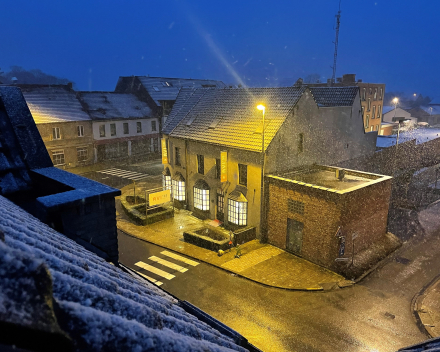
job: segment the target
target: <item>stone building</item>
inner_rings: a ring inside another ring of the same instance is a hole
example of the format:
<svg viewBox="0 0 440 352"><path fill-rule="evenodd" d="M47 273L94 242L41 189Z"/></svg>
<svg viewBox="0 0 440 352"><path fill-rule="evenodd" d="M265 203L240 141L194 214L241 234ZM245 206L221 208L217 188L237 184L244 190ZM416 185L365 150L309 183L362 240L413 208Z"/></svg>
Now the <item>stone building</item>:
<svg viewBox="0 0 440 352"><path fill-rule="evenodd" d="M182 88L163 131L165 137L163 143L164 187L173 187L173 194L177 206L186 206L198 217L222 220L227 228L249 227L256 227L258 237L262 236L260 225L262 198L262 175L290 170L295 167L317 163L330 164L374 153L377 133L364 133L361 111L361 104L358 87L304 87L231 89L186 89ZM263 111L256 109L259 104L264 105L264 134L263 129Z"/></svg>
<svg viewBox="0 0 440 352"><path fill-rule="evenodd" d="M377 83L368 83L364 82L360 79L356 80L356 74L345 74L341 77L338 77L335 83L332 84L330 79L327 83L313 83L308 85L316 87L317 86L331 86L335 87L350 86L355 86L359 87L360 91L363 121L364 121L364 127L366 132L376 131L379 132L381 127L382 117L382 110L384 105L383 101L385 92L385 84Z"/></svg>
<svg viewBox="0 0 440 352"><path fill-rule="evenodd" d="M298 255L315 263L338 271L340 264L336 259L345 257L349 259L382 239L387 232L387 223L390 197L391 193L391 177L369 173L332 167L315 165L278 175L266 175L265 180L267 185L265 189L267 229L267 238L269 243Z"/></svg>

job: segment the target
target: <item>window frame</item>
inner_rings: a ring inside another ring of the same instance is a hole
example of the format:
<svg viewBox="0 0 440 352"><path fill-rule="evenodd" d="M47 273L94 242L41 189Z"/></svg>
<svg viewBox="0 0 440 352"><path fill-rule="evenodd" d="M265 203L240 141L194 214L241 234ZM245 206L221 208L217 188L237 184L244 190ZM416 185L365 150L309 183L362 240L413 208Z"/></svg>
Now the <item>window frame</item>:
<svg viewBox="0 0 440 352"><path fill-rule="evenodd" d="M366 114L365 127L365 129L369 128L369 118L370 118L369 114Z"/></svg>
<svg viewBox="0 0 440 352"><path fill-rule="evenodd" d="M136 124L136 129L137 133L142 133L142 123L139 121L137 121Z"/></svg>
<svg viewBox="0 0 440 352"><path fill-rule="evenodd" d="M193 189L193 202L194 208L204 211L209 211L210 200L209 199L209 194L210 190L201 189L194 186Z"/></svg>
<svg viewBox="0 0 440 352"><path fill-rule="evenodd" d="M77 125L77 133L78 137L84 137L84 126L82 125Z"/></svg>
<svg viewBox="0 0 440 352"><path fill-rule="evenodd" d="M180 147L175 147L174 154L174 164L177 166L181 166L181 158Z"/></svg>
<svg viewBox="0 0 440 352"><path fill-rule="evenodd" d="M105 124L100 124L99 127L99 136L100 138L105 137L106 137L106 133Z"/></svg>
<svg viewBox="0 0 440 352"><path fill-rule="evenodd" d="M110 136L116 136L117 134L116 123L110 123Z"/></svg>
<svg viewBox="0 0 440 352"><path fill-rule="evenodd" d="M172 189L173 199L175 199L181 201L185 201L186 188L185 181L183 181L172 179Z"/></svg>
<svg viewBox="0 0 440 352"><path fill-rule="evenodd" d="M152 120L151 123L151 130L152 132L156 132L157 130L157 124L155 120Z"/></svg>
<svg viewBox="0 0 440 352"><path fill-rule="evenodd" d="M53 150L51 151L52 155L52 161L54 166L66 165L65 164L65 155L64 150ZM55 156L57 155L62 155L62 157L60 161L63 161L60 163L56 163L55 160L56 162Z"/></svg>
<svg viewBox="0 0 440 352"><path fill-rule="evenodd" d="M129 134L129 126L128 122L123 122L123 133L124 135Z"/></svg>
<svg viewBox="0 0 440 352"><path fill-rule="evenodd" d="M53 127L52 130L52 139L55 140L60 140L61 138L61 131L60 127Z"/></svg>
<svg viewBox="0 0 440 352"><path fill-rule="evenodd" d="M240 226L247 226L248 208L248 202L242 202L229 198L228 199L228 222Z"/></svg>
<svg viewBox="0 0 440 352"><path fill-rule="evenodd" d="M88 159L88 148L86 147L77 147L77 161L80 162L86 162ZM81 156L81 151L85 151L86 152L82 155Z"/></svg>
<svg viewBox="0 0 440 352"><path fill-rule="evenodd" d="M219 180L221 179L221 159L219 158L214 159L216 160L216 166L215 164L216 169L215 169L216 171L215 178Z"/></svg>
<svg viewBox="0 0 440 352"><path fill-rule="evenodd" d="M238 171L239 175L238 179L239 181L239 185L241 185L247 187L247 171L248 165L239 163L238 166Z"/></svg>
<svg viewBox="0 0 440 352"><path fill-rule="evenodd" d="M198 154L197 155L197 172L202 175L204 175L204 155Z"/></svg>

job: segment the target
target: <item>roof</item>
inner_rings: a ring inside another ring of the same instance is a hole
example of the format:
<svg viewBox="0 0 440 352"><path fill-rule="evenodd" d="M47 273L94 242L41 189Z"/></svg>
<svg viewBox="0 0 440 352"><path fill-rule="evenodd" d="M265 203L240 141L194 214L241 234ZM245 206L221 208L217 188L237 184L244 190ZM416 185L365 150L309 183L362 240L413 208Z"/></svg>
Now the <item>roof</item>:
<svg viewBox="0 0 440 352"><path fill-rule="evenodd" d="M383 106L382 110L382 114L385 114L389 112L394 110L396 108L393 106Z"/></svg>
<svg viewBox="0 0 440 352"><path fill-rule="evenodd" d="M84 107L88 112L92 119L113 119L136 118L152 117L152 111L146 103L139 100L135 95L127 93L101 92L80 92L79 95L84 105Z"/></svg>
<svg viewBox="0 0 440 352"><path fill-rule="evenodd" d="M435 98L434 99L430 101L428 105L440 105L440 98L437 97Z"/></svg>
<svg viewBox="0 0 440 352"><path fill-rule="evenodd" d="M352 106L355 99L359 91L359 87L309 87L310 90L318 106L324 107L347 106Z"/></svg>
<svg viewBox="0 0 440 352"><path fill-rule="evenodd" d="M440 106L436 105L431 105L433 106L421 106L420 108L424 110L424 111L430 115L439 115L440 113Z"/></svg>
<svg viewBox="0 0 440 352"><path fill-rule="evenodd" d="M69 89L67 86L35 86L33 87L29 85L21 88L29 108L36 124L53 123L59 122L80 121L90 120L89 115L85 112L74 91Z"/></svg>
<svg viewBox="0 0 440 352"><path fill-rule="evenodd" d="M262 131L262 112L255 107L262 102L266 107L265 134L265 150L292 109L305 91L306 87L284 87L279 88L215 89L211 89L195 92L188 96L186 91L181 91L190 99L198 100L194 106L189 101L187 105L185 99L180 99L173 105L173 110L182 110L182 113L172 112L173 116L178 115L181 120L177 125L173 119L174 128L169 135L173 137L184 138L253 151L261 151Z"/></svg>
<svg viewBox="0 0 440 352"><path fill-rule="evenodd" d="M5 198L0 196L0 232L4 232L5 242L0 240L0 300L3 304L0 313L0 320L35 329L56 329L56 324L73 339L74 350L137 351L155 350L166 351L246 351L231 339L197 319L179 306L178 301L149 282L134 277L115 267L44 224ZM42 305L34 293L43 291L50 296L50 289L43 288L52 284L53 298L56 302L55 316L44 311L53 308ZM45 267L49 270L50 276L46 276L46 280L36 280L45 275ZM42 319L46 317L50 324ZM21 294L16 294L19 287Z"/></svg>
<svg viewBox="0 0 440 352"><path fill-rule="evenodd" d="M226 85L222 81L203 79L190 79L176 78L156 77L138 76L138 78L158 107L161 105L160 101L166 100L173 101L177 98L180 88L206 88L210 87L217 88L226 88Z"/></svg>

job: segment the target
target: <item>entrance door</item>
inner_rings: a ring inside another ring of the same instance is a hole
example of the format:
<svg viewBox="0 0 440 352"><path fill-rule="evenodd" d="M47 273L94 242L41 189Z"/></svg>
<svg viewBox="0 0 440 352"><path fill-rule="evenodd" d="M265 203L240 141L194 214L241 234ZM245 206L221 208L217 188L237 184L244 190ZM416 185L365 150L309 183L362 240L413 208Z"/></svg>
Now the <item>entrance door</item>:
<svg viewBox="0 0 440 352"><path fill-rule="evenodd" d="M293 252L297 254L301 254L303 231L304 224L301 222L291 219L287 218L287 232L286 245L286 249Z"/></svg>

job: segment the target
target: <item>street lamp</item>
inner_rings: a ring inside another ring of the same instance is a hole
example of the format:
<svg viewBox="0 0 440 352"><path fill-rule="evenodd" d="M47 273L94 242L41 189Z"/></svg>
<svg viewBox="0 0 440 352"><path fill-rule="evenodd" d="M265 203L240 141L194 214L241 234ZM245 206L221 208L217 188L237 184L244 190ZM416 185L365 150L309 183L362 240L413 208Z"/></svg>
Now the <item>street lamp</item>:
<svg viewBox="0 0 440 352"><path fill-rule="evenodd" d="M394 118L396 115L397 106L398 102L398 98L396 97L391 101L394 103L395 109Z"/></svg>
<svg viewBox="0 0 440 352"><path fill-rule="evenodd" d="M266 107L264 105L260 104L257 107L258 110L262 111L262 147L261 151L262 155L261 160L261 193L260 200L261 198L260 213L260 230L261 238L263 238L263 229L264 213L265 215L264 208L264 159L265 153L264 148L264 144L265 122L265 111Z"/></svg>

